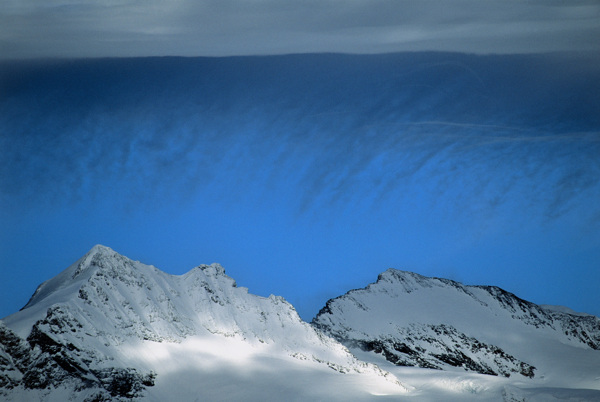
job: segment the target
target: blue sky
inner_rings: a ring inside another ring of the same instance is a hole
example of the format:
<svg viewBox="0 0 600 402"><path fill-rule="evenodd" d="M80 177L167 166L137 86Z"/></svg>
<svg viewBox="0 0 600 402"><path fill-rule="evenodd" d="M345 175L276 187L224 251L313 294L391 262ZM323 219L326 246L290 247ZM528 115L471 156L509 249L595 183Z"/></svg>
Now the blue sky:
<svg viewBox="0 0 600 402"><path fill-rule="evenodd" d="M595 0L561 1L352 1L348 2L256 0L114 2L95 0L81 4L63 0L8 0L0 10L0 317L22 308L39 283L54 276L98 243L171 273L180 274L201 263L220 262L238 283L261 295L278 294L287 298L309 320L328 299L373 281L389 266L474 284L497 285L535 303L560 304L599 315L600 251L600 62L600 6ZM150 59L145 56L186 56Z"/></svg>
<svg viewBox="0 0 600 402"><path fill-rule="evenodd" d="M600 133L600 72L595 55L546 55L481 56L452 53L394 54L390 55L302 55L273 57L114 59L13 63L3 64L2 137L2 246L2 315L8 315L24 305L39 283L54 276L98 243L171 273L182 274L198 264L220 262L234 279L254 293L283 295L309 320L328 299L376 280L377 274L391 267L473 284L497 285L535 303L558 304L599 315L600 251Z"/></svg>

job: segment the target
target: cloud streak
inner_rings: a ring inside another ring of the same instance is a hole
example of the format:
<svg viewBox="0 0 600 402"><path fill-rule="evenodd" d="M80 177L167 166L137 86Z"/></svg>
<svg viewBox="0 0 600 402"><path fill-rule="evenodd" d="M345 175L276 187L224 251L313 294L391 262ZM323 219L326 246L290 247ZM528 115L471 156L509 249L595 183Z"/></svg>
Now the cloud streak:
<svg viewBox="0 0 600 402"><path fill-rule="evenodd" d="M550 218L574 212L598 216L598 208L588 202L599 192L600 146L598 103L598 71L582 77L577 57L561 75L548 74L557 63L553 56L500 58L452 55L388 56L314 56L300 64L298 57L233 59L159 59L62 63L30 67L29 71L6 64L3 81L9 95L3 99L2 138L2 191L7 201L40 202L40 197L60 201L64 196L101 198L107 191L119 192L114 198L124 205L131 202L130 193L144 194L145 203L172 197L181 201L214 188L237 202L246 194L271 193L303 212L324 206L354 208L365 203L390 208L417 198L433 207L442 202L456 212L468 214L479 209L498 211L515 201ZM544 98L553 85L571 88L558 99ZM524 63L534 68L506 78L503 71Z"/></svg>
<svg viewBox="0 0 600 402"><path fill-rule="evenodd" d="M569 54L543 55L481 56L449 53L410 53L382 55L303 55L227 58L161 58L12 62L0 63L0 212L4 283L23 284L23 304L39 282L71 263L93 244L104 243L177 274L198 263L220 261L242 285L261 295L284 294L309 319L328 298L372 280L385 267L394 266L432 275L501 286L537 303L560 303L593 313L598 305L596 284L600 232L600 140L600 64L594 56ZM3 294L6 315L19 308L17 289L10 286ZM552 297L546 284L556 282Z"/></svg>

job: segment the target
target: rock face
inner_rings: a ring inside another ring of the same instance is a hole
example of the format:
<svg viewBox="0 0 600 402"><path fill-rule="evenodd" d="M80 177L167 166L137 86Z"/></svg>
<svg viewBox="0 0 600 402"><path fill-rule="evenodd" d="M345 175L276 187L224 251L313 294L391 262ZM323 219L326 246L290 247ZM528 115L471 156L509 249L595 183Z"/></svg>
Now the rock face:
<svg viewBox="0 0 600 402"><path fill-rule="evenodd" d="M26 389L39 390L68 386L74 389L97 389L96 397L106 397L114 399L140 397L145 387L154 385L154 373L141 373L134 368L111 367L107 365L102 367L93 364L97 360L108 360L107 356L100 357L92 350L76 346L71 342L64 342L67 333L75 334L84 327L66 311L59 307L49 308L45 318L36 322L25 342L5 326L0 327L0 340L7 364L3 368L2 388L11 389L20 386Z"/></svg>
<svg viewBox="0 0 600 402"><path fill-rule="evenodd" d="M396 365L440 369L456 367L479 373L508 377L513 376L535 378L539 365L548 365L548 359L539 359L533 351L538 349L537 345L550 343L578 348L600 349L600 319L591 315L566 313L535 305L497 287L487 286L467 286L450 280L425 277L414 273L390 269L378 276L378 281L362 289L352 290L342 296L329 300L313 320L313 325L355 351L364 351L382 355L388 361Z"/></svg>
<svg viewBox="0 0 600 402"><path fill-rule="evenodd" d="M19 312L6 318L0 326L0 391L9 396L20 390L40 390L36 397L52 396L53 389L60 388L70 396L82 400L114 400L144 397L160 378L160 365L137 364L136 355L154 356L161 345L177 345L195 338L219 340L236 339L243 345L266 345L286 358L324 367L342 373L355 373L378 377L398 388L403 389L395 379L375 366L358 361L338 342L325 336L300 319L294 308L281 297L273 296L266 298L249 294L246 288L239 288L219 264L202 265L181 276L169 275L153 267L129 259L104 246L95 246L88 254L54 278L40 285L26 306Z"/></svg>

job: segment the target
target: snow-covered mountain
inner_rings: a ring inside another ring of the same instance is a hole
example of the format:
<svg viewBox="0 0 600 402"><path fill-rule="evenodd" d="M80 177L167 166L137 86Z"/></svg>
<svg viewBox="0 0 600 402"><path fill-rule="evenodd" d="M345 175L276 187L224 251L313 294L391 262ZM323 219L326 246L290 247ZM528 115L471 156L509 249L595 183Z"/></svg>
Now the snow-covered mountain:
<svg viewBox="0 0 600 402"><path fill-rule="evenodd" d="M358 361L340 344L301 320L293 307L278 295L265 298L249 294L246 288L238 287L218 264L200 266L181 276L172 276L153 267L129 259L104 246L95 246L88 254L54 278L40 285L26 306L19 312L6 318L0 328L0 385L2 394L9 398L64 400L65 395L76 399L103 400L142 398L153 400L236 399L264 399L268 389L272 390L274 400L290 396L319 397L330 395L333 387L350 387L360 399L374 393L401 394L408 390L392 376L373 365ZM314 380L310 388L304 383L310 379Z"/></svg>
<svg viewBox="0 0 600 402"><path fill-rule="evenodd" d="M576 313L566 308L535 305L495 286L467 286L451 280L425 277L415 273L390 269L379 275L376 282L362 289L351 290L342 296L329 300L313 320L315 326L345 345L358 356L371 361L387 360L386 370L392 365L475 372L494 376L509 377L521 382L531 379L539 381L528 383L556 387L600 389L600 318L591 315Z"/></svg>
<svg viewBox="0 0 600 402"><path fill-rule="evenodd" d="M259 297L236 285L219 264L201 265L181 276L169 275L152 266L133 261L104 246L95 246L89 253L55 277L40 285L24 309L0 321L0 399L24 401L189 400L342 400L402 399L414 401L515 400L600 400L600 318L575 312L562 307L536 306L496 287L472 286L390 269L379 276L378 282L329 301L310 324L302 321L292 306L279 296Z"/></svg>

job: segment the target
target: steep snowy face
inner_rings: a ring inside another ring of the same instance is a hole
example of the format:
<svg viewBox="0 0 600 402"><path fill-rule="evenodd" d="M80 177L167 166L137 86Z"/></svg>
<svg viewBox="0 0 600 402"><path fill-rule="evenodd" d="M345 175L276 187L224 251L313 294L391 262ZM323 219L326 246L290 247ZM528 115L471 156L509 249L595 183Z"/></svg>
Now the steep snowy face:
<svg viewBox="0 0 600 402"><path fill-rule="evenodd" d="M1 384L6 384L5 388L46 389L59 386L88 391L89 397L132 398L142 395L165 375L167 362L160 355L178 354L191 358L194 363L185 362L192 373L211 351L211 347L245 351L246 356L257 354L276 356L294 367L295 362L308 363L334 371L380 378L400 391L406 390L392 376L371 365L357 361L340 343L322 334L300 319L294 308L281 297L273 296L266 298L250 294L247 289L238 287L219 264L202 265L181 276L169 275L155 268L127 258L104 246L95 246L88 254L54 278L40 285L26 306L19 312L5 319L0 331L3 348L0 352ZM234 362L239 357L230 352L229 359Z"/></svg>
<svg viewBox="0 0 600 402"><path fill-rule="evenodd" d="M340 341L352 350L379 354L394 365L442 369L460 368L484 374L533 378L541 373L542 377L559 372L561 366L566 367L562 357L565 353L573 356L582 354L592 363L600 364L600 318L588 315L571 314L535 305L497 287L487 286L467 286L450 280L425 277L414 273L390 269L379 275L377 282L329 301L313 320L313 325ZM562 353L549 353L552 349Z"/></svg>
<svg viewBox="0 0 600 402"><path fill-rule="evenodd" d="M88 327L88 333L105 346L117 346L130 339L177 342L193 334L218 333L225 335L252 334L254 338L263 335L267 338L272 335L271 327L280 327L293 322L301 322L292 306L279 297L264 298L248 294L247 288L238 288L234 280L225 274L224 268L217 264L199 266L182 276L169 275L153 267L129 259L104 246L95 246L86 256L54 278L41 285L21 312L5 319L6 323L17 330L23 336L27 336L31 328L46 315L49 307L55 307L69 315L69 319Z"/></svg>

